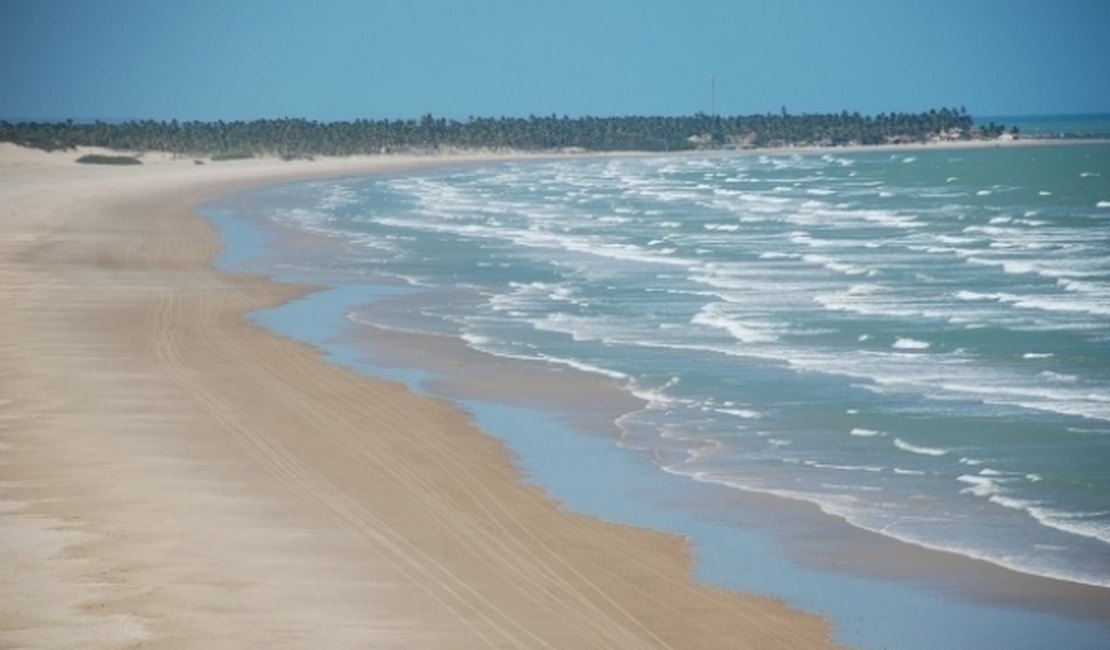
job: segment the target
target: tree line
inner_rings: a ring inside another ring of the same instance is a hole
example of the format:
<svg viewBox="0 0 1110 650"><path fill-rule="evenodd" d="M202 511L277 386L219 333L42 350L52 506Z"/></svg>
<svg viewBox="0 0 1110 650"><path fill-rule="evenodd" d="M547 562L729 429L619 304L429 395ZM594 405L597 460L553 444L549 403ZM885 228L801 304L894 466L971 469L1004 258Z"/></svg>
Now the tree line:
<svg viewBox="0 0 1110 650"><path fill-rule="evenodd" d="M298 157L318 155L333 156L451 148L474 149L625 151L668 151L721 147L829 146L921 142L939 138L950 139L994 138L1005 132L1002 125L976 126L965 108L945 108L919 113L885 113L869 117L852 112L792 115L784 107L779 114L720 116L701 113L690 116L565 117L547 116L453 119L437 118L429 114L415 120L365 120L322 122L296 118L204 122L137 120L121 122L0 122L0 140L50 151L90 145L124 151L165 151L182 155L235 157L259 155Z"/></svg>

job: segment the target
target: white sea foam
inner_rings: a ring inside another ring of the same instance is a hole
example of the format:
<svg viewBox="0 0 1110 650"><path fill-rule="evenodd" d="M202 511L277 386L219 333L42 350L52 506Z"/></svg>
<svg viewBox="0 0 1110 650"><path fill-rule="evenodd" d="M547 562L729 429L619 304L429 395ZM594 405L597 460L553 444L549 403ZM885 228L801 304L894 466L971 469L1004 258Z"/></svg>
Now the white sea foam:
<svg viewBox="0 0 1110 650"><path fill-rule="evenodd" d="M901 524L922 522L921 518L913 517L905 518L868 508L866 502L833 484L826 484L821 487L833 492L818 492L814 490L784 489L748 483L731 476L722 476L707 472L690 472L674 467L663 467L665 472L687 476L698 482L712 483L747 491L775 496L786 499L816 504L823 513L842 519L852 525L921 547L952 552L1022 572L1102 587L1110 586L1110 581L1103 575L1059 569L999 554L995 545L987 549L952 542L950 537L945 538L946 542L935 541L919 532L918 526L908 529ZM927 476L926 472L895 468L895 473L902 475ZM1104 528L1093 527L1088 533L1110 533ZM932 521L943 527L944 519ZM1102 513L1091 513L1092 517Z"/></svg>
<svg viewBox="0 0 1110 650"><path fill-rule="evenodd" d="M1064 216L1056 199L1036 200L1036 188L1007 192L1006 215L971 198L962 186L964 197L937 201L920 192L921 179L872 181L870 165L856 168L867 185L846 184L834 161L803 157L778 163L689 161L664 157L651 162L564 164L537 175L524 166L471 184L469 172L456 191L439 182L409 185L404 198L420 208L370 212L357 227L381 228L410 259L457 241L467 257L455 267L445 258L432 264L448 267L459 285L474 286L498 308L475 319L463 338L473 346L595 371L631 385L636 377L727 367L754 390L743 402L683 401L709 374L672 391L669 387L633 391L653 406L633 435L636 443L671 460L691 448L689 468L732 472L727 463L752 455L739 482L770 490L799 477L780 466L776 479L760 472L760 462L807 458L813 480L797 492L860 525L925 544L943 539L948 549L1006 559L1019 556L1018 539L961 549L960 533L943 533L945 522L913 520L915 504L901 489L923 490L957 523L964 507L981 509L989 499L1006 525L1036 517L1034 508L1067 511L1042 495L1057 483L1004 472L987 439L962 440L959 423L945 430L944 449L900 423L901 411L841 423L839 444L877 455L854 457L822 452L805 433L789 429L759 393L795 372L800 391L789 399L808 400L807 390L826 381L858 395L828 406L832 413L880 414L860 389L880 393L942 419L968 412L1020 418L1019 405L1054 412L1110 412L1110 392L1086 371L1072 370L1063 354L1050 365L1053 337L1030 339L1028 351L982 354L971 326L999 327L1016 332L1060 328L1105 335L1104 317L1079 307L1110 307L1105 245L1094 230L1078 234L1073 224L1094 216L1080 208ZM1061 517L1037 544L1065 548L1064 527L1098 525L1099 517ZM538 322L551 331L511 345L500 333ZM978 478L957 486L986 494L971 500L957 496L950 478L962 474ZM708 462L702 431L721 437L721 452ZM656 349L674 365L637 366ZM890 491L876 499L865 484L870 475ZM907 203L880 201L867 191L907 197ZM760 367L774 368L771 382L762 385ZM989 463L965 457L953 463L964 449ZM777 179L767 180L770 166L782 167ZM1097 421L1088 436L1105 433ZM320 228L335 227L320 213ZM629 354L628 368L614 361ZM429 275L400 266L395 271Z"/></svg>
<svg viewBox="0 0 1110 650"><path fill-rule="evenodd" d="M894 446L904 451L921 455L937 457L947 455L951 450L916 445L906 442L900 438L895 438L893 442Z"/></svg>
<svg viewBox="0 0 1110 650"><path fill-rule="evenodd" d="M844 216L857 217L870 224L876 224L892 228L907 229L912 229L921 228L926 225L916 217L911 215L900 214L888 211L878 210L861 210L857 209L846 212L839 213Z"/></svg>
<svg viewBox="0 0 1110 650"><path fill-rule="evenodd" d="M974 495L980 497L990 497L998 494L1001 489L1000 484L994 479L989 477L978 475L961 475L956 479L971 486L960 490L961 493Z"/></svg>
<svg viewBox="0 0 1110 650"><path fill-rule="evenodd" d="M958 477L961 482L969 483L971 487L961 490L962 493L967 493L986 498L991 502L1006 508L1026 513L1042 525L1063 532L1093 539L1110 544L1110 521L1105 520L1110 511L1088 512L1071 512L1045 507L1039 500L1017 498L1003 494L1002 481L968 475Z"/></svg>
<svg viewBox="0 0 1110 650"><path fill-rule="evenodd" d="M539 318L528 320L536 330L540 331L561 333L569 335L574 341L579 342L609 341L612 336L622 331L620 324L611 321L602 317L581 316L559 312L547 314Z"/></svg>
<svg viewBox="0 0 1110 650"><path fill-rule="evenodd" d="M464 332L459 335L460 339L474 349L482 350L488 346L493 342L490 337L469 332Z"/></svg>
<svg viewBox="0 0 1110 650"><path fill-rule="evenodd" d="M648 410L666 410L680 405L692 406L696 403L692 400L680 398L670 394L666 391L679 383L678 377L673 377L661 386L655 387L644 387L633 380L628 387L629 391L636 397L644 402Z"/></svg>
<svg viewBox="0 0 1110 650"><path fill-rule="evenodd" d="M527 360L540 360L557 365L569 367L586 373L595 374L622 381L626 381L630 379L629 375L619 371L605 368L578 360L560 357L544 354L539 354L534 357L522 356L516 357ZM500 354L498 356L509 357L512 355Z"/></svg>
<svg viewBox="0 0 1110 650"><path fill-rule="evenodd" d="M778 326L759 323L743 322L725 312L726 303L711 303L704 307L691 319L691 323L725 331L737 340L745 344L766 343L778 340L778 336L775 332Z"/></svg>
<svg viewBox="0 0 1110 650"><path fill-rule="evenodd" d="M1046 526L1069 533L1098 540L1105 543L1110 544L1110 523L1104 519L1110 515L1110 511L1106 511L1083 513L1077 513L1042 507L1036 504L1029 504L1026 509L1037 521Z"/></svg>
<svg viewBox="0 0 1110 650"><path fill-rule="evenodd" d="M1110 288L1102 283L1097 283L1075 280L1060 279L1056 282L1067 291L1080 293L1097 294L1102 297L1110 297Z"/></svg>
<svg viewBox="0 0 1110 650"><path fill-rule="evenodd" d="M1101 200L1097 202L1096 207L1099 208L1110 208L1110 200Z"/></svg>
<svg viewBox="0 0 1110 650"><path fill-rule="evenodd" d="M854 161L848 158L836 157L830 154L821 155L821 160L830 163L834 163L843 167L848 167L853 165Z"/></svg>
<svg viewBox="0 0 1110 650"><path fill-rule="evenodd" d="M812 254L807 254L802 256L802 260L808 263L822 266L828 270L847 275L875 275L877 272L873 269L864 266L838 260L828 256Z"/></svg>
<svg viewBox="0 0 1110 650"><path fill-rule="evenodd" d="M1009 304L1019 308L1052 312L1078 313L1083 312L1101 316L1110 315L1110 305L1105 305L1096 300L1070 299L1064 296L1047 294L1025 296L1002 292L992 293L985 293L962 290L954 294L958 299L966 301L993 301Z"/></svg>
<svg viewBox="0 0 1110 650"><path fill-rule="evenodd" d="M560 302L581 305L586 304L576 297L576 288L567 284L558 284L538 282L527 283L509 282L511 293L501 293L491 296L488 301L489 307L495 311L513 311L528 310L549 305L553 302Z"/></svg>
<svg viewBox="0 0 1110 650"><path fill-rule="evenodd" d="M742 418L747 419L758 419L762 417L762 414L758 411L750 409L724 408L716 408L715 411L720 413Z"/></svg>
<svg viewBox="0 0 1110 650"><path fill-rule="evenodd" d="M998 299L996 294L990 294L965 290L961 290L954 293L954 297L966 301L974 301L987 300L994 301Z"/></svg>
<svg viewBox="0 0 1110 650"><path fill-rule="evenodd" d="M1036 506L1039 502L1025 499L1020 499L999 494L993 494L987 499L992 503L1008 508L1028 512L1032 507Z"/></svg>
<svg viewBox="0 0 1110 650"><path fill-rule="evenodd" d="M976 243L982 241L973 237L957 236L945 234L935 236L937 240L943 243L955 245L963 245Z"/></svg>

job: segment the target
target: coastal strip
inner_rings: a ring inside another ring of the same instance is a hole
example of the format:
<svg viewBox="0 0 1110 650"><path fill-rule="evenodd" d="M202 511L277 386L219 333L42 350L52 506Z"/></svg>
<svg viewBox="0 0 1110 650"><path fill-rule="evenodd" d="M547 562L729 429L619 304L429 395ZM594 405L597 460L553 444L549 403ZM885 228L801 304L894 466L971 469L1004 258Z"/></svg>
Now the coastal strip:
<svg viewBox="0 0 1110 650"><path fill-rule="evenodd" d="M129 167L75 165L75 154L34 152L0 144L0 288L0 573L0 646L112 648L146 644L167 648L329 647L576 648L830 648L828 622L765 598L711 588L692 582L690 553L682 539L564 512L539 489L525 484L502 444L482 433L454 406L322 362L318 351L252 326L243 313L296 298L310 289L213 270L220 245L214 226L196 215L193 205L252 185L315 177L397 172L465 159L380 157L306 161L248 160L206 164L151 156Z"/></svg>

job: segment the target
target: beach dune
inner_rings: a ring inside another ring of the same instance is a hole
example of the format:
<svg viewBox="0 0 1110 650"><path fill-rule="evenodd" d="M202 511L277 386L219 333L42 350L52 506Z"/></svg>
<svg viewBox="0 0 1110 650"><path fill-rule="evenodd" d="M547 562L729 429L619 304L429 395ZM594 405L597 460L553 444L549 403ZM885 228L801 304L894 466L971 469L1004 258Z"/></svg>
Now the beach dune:
<svg viewBox="0 0 1110 650"><path fill-rule="evenodd" d="M219 233L192 210L197 203L249 185L316 176L398 171L443 160L391 158L288 162L256 160L194 165L192 161L148 156L140 167L74 165L77 154L30 152L4 143L0 152L0 647L81 648L821 648L830 646L827 622L772 600L710 588L691 581L691 558L682 539L564 512L539 489L525 484L503 445L479 431L453 405L412 394L398 385L324 364L315 350L253 327L243 313L294 298L307 289L213 270Z"/></svg>

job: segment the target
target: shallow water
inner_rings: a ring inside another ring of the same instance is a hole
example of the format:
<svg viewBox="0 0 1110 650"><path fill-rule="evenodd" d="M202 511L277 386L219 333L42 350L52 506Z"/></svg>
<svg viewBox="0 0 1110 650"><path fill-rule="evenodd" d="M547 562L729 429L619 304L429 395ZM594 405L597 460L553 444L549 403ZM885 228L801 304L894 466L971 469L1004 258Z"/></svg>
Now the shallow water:
<svg viewBox="0 0 1110 650"><path fill-rule="evenodd" d="M801 156L697 155L513 163L435 171L417 175L308 183L261 190L217 205L226 222L259 226L279 255L240 254L234 265L299 280L356 286L391 286L392 299L352 291L327 330L381 329L433 334L499 357L565 366L615 383L640 400L614 416L620 445L608 448L659 470L664 493L682 493L694 511L712 511L731 488L808 501L857 527L922 546L944 549L1029 573L1094 585L1110 586L1110 220L1110 145ZM770 591L745 577L721 578L730 535L717 531L698 544L700 557L726 585ZM837 597L809 600L795 592L780 595L820 611L838 608ZM546 486L552 481L541 462L530 470ZM427 386L426 375L401 375L396 379ZM879 647L866 630L853 640Z"/></svg>

